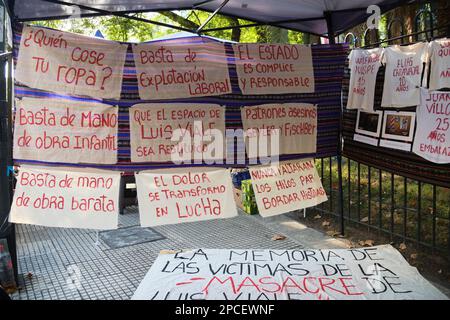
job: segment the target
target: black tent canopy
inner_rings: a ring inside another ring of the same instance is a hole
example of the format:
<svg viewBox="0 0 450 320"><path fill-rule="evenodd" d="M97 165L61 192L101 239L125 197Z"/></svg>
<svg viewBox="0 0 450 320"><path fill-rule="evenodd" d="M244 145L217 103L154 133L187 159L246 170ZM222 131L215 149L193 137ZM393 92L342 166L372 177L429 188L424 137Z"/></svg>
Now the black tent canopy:
<svg viewBox="0 0 450 320"><path fill-rule="evenodd" d="M348 29L365 21L369 15L366 11L370 5L379 5L381 13L414 0L7 0L10 13L15 20L22 21L60 19L78 16L85 17L112 14L126 17L132 13L141 12L152 12L172 10L184 10L197 9L249 20L259 24L274 25L290 29L323 36L336 35L341 33ZM198 32L208 30L205 24ZM185 28L175 27L187 31Z"/></svg>
<svg viewBox="0 0 450 320"><path fill-rule="evenodd" d="M418 1L416 0L1 0L0 7L0 16L14 22L23 22L39 20L56 20L74 17L89 17L107 15L114 15L156 24L167 27L200 33L208 31L208 22L218 13L251 21L255 24L280 26L285 28L328 37L332 43L335 36L344 32L348 29L365 21L370 15L366 9L371 5L378 5L382 13L399 6ZM7 237L14 263L16 276L17 270L14 229L11 224L6 223L9 213L12 190L12 179L9 175L12 164L12 118L11 114L13 94L11 90L13 78L5 75L7 64L11 66L11 52L5 52L7 35L6 23L3 19L2 36L0 38L0 77L0 232L0 238ZM198 30L190 30L180 27L133 16L130 14L140 12L151 12L198 9L212 13ZM338 160L340 179L342 179L341 161ZM341 229L343 233L343 219L341 219ZM343 218L343 206L340 213ZM6 15L2 6L6 7ZM8 72L12 75L12 67ZM341 203L343 195L340 191Z"/></svg>

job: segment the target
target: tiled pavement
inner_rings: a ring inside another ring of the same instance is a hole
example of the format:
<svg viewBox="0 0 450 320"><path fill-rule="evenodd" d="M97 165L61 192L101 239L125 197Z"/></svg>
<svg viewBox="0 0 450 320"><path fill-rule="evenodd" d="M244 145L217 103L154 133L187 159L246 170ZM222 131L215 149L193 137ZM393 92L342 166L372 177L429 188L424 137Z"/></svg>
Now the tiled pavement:
<svg viewBox="0 0 450 320"><path fill-rule="evenodd" d="M115 249L111 248L101 240L96 231L77 229L49 228L31 225L17 225L17 242L19 273L19 291L12 295L12 299L129 299L159 253L163 249L200 248L264 248L285 249L302 248L306 244L288 236L284 241L271 241L272 235L284 232L275 228L279 225L282 230L281 224L271 225L260 217L241 214L236 218L162 226L154 228L164 239ZM136 205L126 208L126 213L119 218L120 227L139 226L139 219ZM72 284L71 279L79 280ZM289 224L290 218L285 217Z"/></svg>
<svg viewBox="0 0 450 320"><path fill-rule="evenodd" d="M113 249L101 240L96 231L76 229L49 228L31 225L17 225L17 243L19 270L19 291L12 295L12 299L69 299L73 300L86 299L129 299L150 267L161 249L200 248L238 248L271 249L320 248L344 247L343 242L306 227L288 215L284 215L264 219L259 216L249 216L241 214L235 218L164 226L153 228L165 239ZM125 215L120 215L120 227L139 226L137 207L127 207ZM284 240L275 241L271 239L274 234L283 234L287 236ZM72 278L78 281L72 282Z"/></svg>

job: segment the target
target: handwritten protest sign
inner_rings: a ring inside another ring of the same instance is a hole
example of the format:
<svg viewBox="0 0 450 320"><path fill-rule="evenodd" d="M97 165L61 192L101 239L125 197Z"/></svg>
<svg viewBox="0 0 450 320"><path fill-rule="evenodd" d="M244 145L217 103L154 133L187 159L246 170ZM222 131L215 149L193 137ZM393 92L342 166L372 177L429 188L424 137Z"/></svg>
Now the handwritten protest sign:
<svg viewBox="0 0 450 320"><path fill-rule="evenodd" d="M289 103L284 104L267 104L241 108L241 115L244 131L248 138L255 137L262 138L263 135L278 135L279 150L272 150L270 144L268 144L268 151L269 155L282 154L291 154L312 153L316 153L317 135L317 107L311 104ZM247 153L251 156L249 145L250 139L246 140Z"/></svg>
<svg viewBox="0 0 450 320"><path fill-rule="evenodd" d="M238 215L234 199L230 173L227 169L222 169L198 167L199 168L180 168L144 171L136 174L137 191L141 226L151 226L208 220L213 219L229 218Z"/></svg>
<svg viewBox="0 0 450 320"><path fill-rule="evenodd" d="M264 217L276 215L317 205L327 200L327 197L315 167L313 158L304 160L292 161L286 161L271 165L257 166L253 166L249 167L252 180L252 184L255 194L257 204L260 215Z"/></svg>
<svg viewBox="0 0 450 320"><path fill-rule="evenodd" d="M432 162L441 164L450 163L450 92L429 91L423 88L421 91L421 104L417 107L416 111L417 127L413 147L413 152L426 159Z"/></svg>
<svg viewBox="0 0 450 320"><path fill-rule="evenodd" d="M378 70L381 65L381 57L383 50L382 48L377 48L368 50L353 49L349 56L349 67L351 70L348 99L347 104L347 109L360 109L373 112L374 97L376 78Z"/></svg>
<svg viewBox="0 0 450 320"><path fill-rule="evenodd" d="M54 100L31 98L24 98L16 103L16 109L13 152L15 159L34 160L53 162L115 164L117 159L118 108L106 104L86 102L70 102L62 100Z"/></svg>
<svg viewBox="0 0 450 320"><path fill-rule="evenodd" d="M192 45L172 40L138 44L133 46L133 51L137 74L139 92L141 99L166 99L221 95L231 93L231 87L224 44L203 39L201 44Z"/></svg>
<svg viewBox="0 0 450 320"><path fill-rule="evenodd" d="M30 87L61 93L80 95L85 95L98 98L120 99L123 70L126 52L128 45L110 41L45 28L25 26L23 29L15 75L16 80Z"/></svg>
<svg viewBox="0 0 450 320"><path fill-rule="evenodd" d="M19 172L10 215L10 222L17 223L32 224L53 227L103 229L116 229L118 225L120 173L101 170L61 168L48 168L28 166L21 166Z"/></svg>
<svg viewBox="0 0 450 320"><path fill-rule="evenodd" d="M193 159L223 159L224 141L215 140L223 137L225 132L225 108L218 105L185 103L179 104L150 104L145 103L135 105L129 109L131 140L131 162L159 162L176 160L184 159L186 164ZM220 133L220 137L215 137L214 132ZM216 152L212 150L217 145ZM211 150L207 149L210 144Z"/></svg>
<svg viewBox="0 0 450 320"><path fill-rule="evenodd" d="M284 44L240 44L233 44L234 53L236 60L236 66L238 77L239 86L243 94L271 94L294 93L312 93L315 89L314 74L313 69L311 48L308 46Z"/></svg>
<svg viewBox="0 0 450 320"><path fill-rule="evenodd" d="M180 251L162 251L140 284L133 296L132 300L368 300L391 299L420 299L443 300L448 298L420 275L416 268L411 267L398 251L388 244L369 248L347 249L328 249L314 250L308 249L282 250L204 249Z"/></svg>

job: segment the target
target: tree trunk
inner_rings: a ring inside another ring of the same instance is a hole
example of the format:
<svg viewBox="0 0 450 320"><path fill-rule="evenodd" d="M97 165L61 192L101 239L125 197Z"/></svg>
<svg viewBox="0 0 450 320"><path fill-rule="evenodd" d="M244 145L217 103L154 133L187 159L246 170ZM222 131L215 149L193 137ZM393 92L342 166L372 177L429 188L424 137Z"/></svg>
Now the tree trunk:
<svg viewBox="0 0 450 320"><path fill-rule="evenodd" d="M234 28L233 30L232 28L231 41L239 42L240 41L241 33L241 29L239 28ZM237 18L227 17L226 18L228 22L229 22L230 26L239 26L239 22Z"/></svg>
<svg viewBox="0 0 450 320"><path fill-rule="evenodd" d="M303 37L304 42L302 43L307 44L315 44L320 43L320 37L309 33L305 33Z"/></svg>
<svg viewBox="0 0 450 320"><path fill-rule="evenodd" d="M257 38L257 42L262 43L288 43L288 31L287 29L270 26L257 26L256 29Z"/></svg>
<svg viewBox="0 0 450 320"><path fill-rule="evenodd" d="M161 11L160 14L179 24L179 25L183 27L191 30L194 31L199 27L199 25L181 16L170 11Z"/></svg>
<svg viewBox="0 0 450 320"><path fill-rule="evenodd" d="M437 20L435 26L440 26L438 27L447 26L443 28L441 28L434 34L442 35L445 36L450 34L450 17L449 13L450 9L450 4L448 0L439 0L437 4L432 7L437 14L436 15Z"/></svg>
<svg viewBox="0 0 450 320"><path fill-rule="evenodd" d="M412 4L407 6L403 6L395 9L390 12L392 18L396 17L402 20L403 28L404 35L413 33L415 29L415 16L419 9L419 4ZM392 28L397 32L392 34L394 37L396 34L400 35L401 31L401 27L397 26L396 28ZM402 40L406 43L413 42L415 38L411 37L407 37ZM397 41L394 43L401 43L401 41Z"/></svg>

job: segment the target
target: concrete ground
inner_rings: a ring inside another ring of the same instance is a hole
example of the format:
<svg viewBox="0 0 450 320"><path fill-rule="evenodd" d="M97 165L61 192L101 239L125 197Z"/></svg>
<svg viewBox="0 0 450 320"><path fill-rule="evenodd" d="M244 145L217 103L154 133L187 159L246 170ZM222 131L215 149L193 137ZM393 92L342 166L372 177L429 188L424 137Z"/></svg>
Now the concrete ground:
<svg viewBox="0 0 450 320"><path fill-rule="evenodd" d="M304 226L294 214L277 216L263 219L260 215L249 216L242 213L236 218L162 226L154 228L154 233L139 227L139 219L137 206L126 207L125 215L119 215L121 241L114 243L115 238L111 231L99 233L90 230L76 229L49 228L31 225L17 225L17 243L19 270L19 285L21 289L12 295L12 299L90 299L129 299L162 249L199 248L283 249L306 248L346 248L344 240L332 238L320 232ZM151 240L153 236L163 238L155 241L133 244L133 241ZM271 240L277 233L287 237L283 240Z"/></svg>

